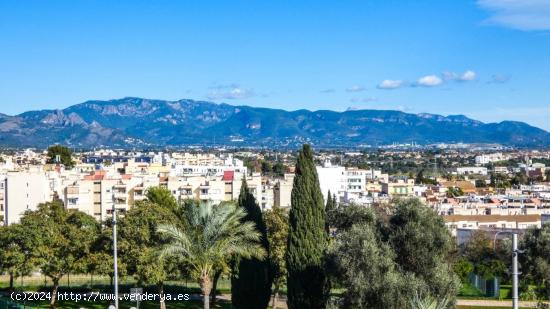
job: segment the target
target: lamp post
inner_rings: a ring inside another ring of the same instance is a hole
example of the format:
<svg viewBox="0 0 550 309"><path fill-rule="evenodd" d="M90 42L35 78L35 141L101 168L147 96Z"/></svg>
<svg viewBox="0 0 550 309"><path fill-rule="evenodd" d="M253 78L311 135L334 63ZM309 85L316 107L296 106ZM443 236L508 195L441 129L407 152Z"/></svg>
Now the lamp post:
<svg viewBox="0 0 550 309"><path fill-rule="evenodd" d="M513 305L513 309L518 309L519 304L518 303L518 279L519 275L518 268L518 254L520 253L518 249L517 238L518 238L518 236L515 232L512 236L512 266L513 294L512 299Z"/></svg>
<svg viewBox="0 0 550 309"><path fill-rule="evenodd" d="M495 234L493 245L495 251L496 249L496 240L498 235L502 233L512 233L512 299L513 309L518 309L519 307L518 287L519 283L519 274L518 267L518 256L521 252L518 248L518 234L513 232L507 231L500 231Z"/></svg>
<svg viewBox="0 0 550 309"><path fill-rule="evenodd" d="M114 289L115 305L115 309L119 309L118 302L118 279L117 246L117 220L115 204L113 203L112 213L113 219L113 257L114 277L113 275L114 281Z"/></svg>

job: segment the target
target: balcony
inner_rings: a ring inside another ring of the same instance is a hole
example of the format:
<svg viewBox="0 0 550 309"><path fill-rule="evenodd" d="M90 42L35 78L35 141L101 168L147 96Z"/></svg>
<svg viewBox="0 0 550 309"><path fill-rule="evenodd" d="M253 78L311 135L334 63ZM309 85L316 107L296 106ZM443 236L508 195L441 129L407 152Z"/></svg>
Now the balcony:
<svg viewBox="0 0 550 309"><path fill-rule="evenodd" d="M141 201L146 199L147 197L145 195L141 194L134 194L134 200L137 201Z"/></svg>
<svg viewBox="0 0 550 309"><path fill-rule="evenodd" d="M116 199L126 199L127 197L127 193L124 191L113 191L113 197Z"/></svg>

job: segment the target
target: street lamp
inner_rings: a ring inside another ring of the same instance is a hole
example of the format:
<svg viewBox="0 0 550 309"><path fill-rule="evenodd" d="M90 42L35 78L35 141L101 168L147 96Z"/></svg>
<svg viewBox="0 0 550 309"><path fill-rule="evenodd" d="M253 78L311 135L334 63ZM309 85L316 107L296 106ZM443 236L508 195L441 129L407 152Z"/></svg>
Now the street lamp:
<svg viewBox="0 0 550 309"><path fill-rule="evenodd" d="M113 275L114 281L114 289L115 305L115 309L119 309L118 302L118 279L117 246L117 226L116 228L117 220L115 204L113 203L112 213L113 219L113 257L114 277Z"/></svg>
<svg viewBox="0 0 550 309"><path fill-rule="evenodd" d="M500 231L495 234L493 245L495 251L496 249L496 240L498 235L502 233L512 233L512 293L512 299L513 309L518 309L519 304L518 289L519 274L518 269L518 255L523 252L518 249L518 234L508 231Z"/></svg>

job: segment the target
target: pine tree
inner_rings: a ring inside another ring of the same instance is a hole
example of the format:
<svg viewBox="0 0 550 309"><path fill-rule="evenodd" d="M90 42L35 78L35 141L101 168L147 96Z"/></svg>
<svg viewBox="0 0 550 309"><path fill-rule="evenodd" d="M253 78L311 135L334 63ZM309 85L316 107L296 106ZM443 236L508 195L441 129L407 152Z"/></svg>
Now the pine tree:
<svg viewBox="0 0 550 309"><path fill-rule="evenodd" d="M304 145L298 156L295 175L291 197L291 208L289 216L289 226L288 249L286 258L288 271L288 309L321 309L326 307L328 284L324 269L324 259L327 243L327 237L325 229L325 207L322 194L320 190L318 177L313 159L313 151L309 145Z"/></svg>
<svg viewBox="0 0 550 309"><path fill-rule="evenodd" d="M233 272L231 280L232 290L232 300L233 308L240 309L263 309L267 308L271 295L272 277L270 265L270 260L267 258L261 261L255 258L249 259L240 258L235 261L233 267ZM267 229L260 209L253 195L248 188L245 177L243 180L238 201L238 205L246 210L247 214L243 219L243 222L249 221L254 222L259 233L262 235L261 244L268 253L269 251L269 245L267 237Z"/></svg>

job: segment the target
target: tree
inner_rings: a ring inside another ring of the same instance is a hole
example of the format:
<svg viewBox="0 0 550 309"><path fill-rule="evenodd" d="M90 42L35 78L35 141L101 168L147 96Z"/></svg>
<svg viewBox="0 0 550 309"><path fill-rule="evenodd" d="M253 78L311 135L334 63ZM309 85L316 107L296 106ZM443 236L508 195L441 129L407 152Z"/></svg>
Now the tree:
<svg viewBox="0 0 550 309"><path fill-rule="evenodd" d="M550 228L550 224L546 222L540 229L534 228L528 229L523 238L522 242L522 246L525 250L525 253L520 255L522 259L522 264L523 268L527 274L537 285L540 293L546 298L550 297Z"/></svg>
<svg viewBox="0 0 550 309"><path fill-rule="evenodd" d="M287 168L283 163L279 162L278 162L273 165L273 173L277 176L284 176L287 170Z"/></svg>
<svg viewBox="0 0 550 309"><path fill-rule="evenodd" d="M107 276L110 278L110 285L112 289L114 285L114 275L113 260L112 256L113 252L113 238L112 229L113 223L111 217L102 223L104 224L98 236L92 246L91 253L88 258L87 267L87 271L91 277L91 284L93 284L93 276L97 274ZM127 273L127 268L124 259L118 259L117 268L119 276L125 276Z"/></svg>
<svg viewBox="0 0 550 309"><path fill-rule="evenodd" d="M246 216L246 212L232 203L223 203L216 205L209 203L199 203L184 203L185 215L180 218L184 221L177 224L161 225L157 230L167 236L168 242L161 251L162 258L173 255L179 256L193 271L192 275L198 280L203 296L204 308L209 309L209 297L212 287L212 277L214 270L225 262L228 257L255 258L262 259L267 255L261 244L261 235L256 229L255 224L249 221L243 223L242 219Z"/></svg>
<svg viewBox="0 0 550 309"><path fill-rule="evenodd" d="M329 222L326 218L327 216L328 218L328 214L336 210L336 202L333 198L331 194L330 190L328 190L327 195L327 199L325 209L326 216L325 216L325 220L326 220L325 224L327 235L331 236L330 235L330 226Z"/></svg>
<svg viewBox="0 0 550 309"><path fill-rule="evenodd" d="M467 282L469 274L473 272L474 271L474 267L472 263L465 258L461 257L454 263L453 268L453 269L462 282Z"/></svg>
<svg viewBox="0 0 550 309"><path fill-rule="evenodd" d="M276 207L271 210L266 211L264 218L267 230L269 249L269 259L271 263L271 269L273 277L273 299L271 307L276 308L276 302L280 288L286 281L287 272L286 265L285 256L287 248L287 241L289 228L288 223L288 215L285 210L279 207Z"/></svg>
<svg viewBox="0 0 550 309"><path fill-rule="evenodd" d="M25 275L30 273L34 266L34 261L31 255L28 253L32 247L31 239L25 234L23 232L21 225L17 224L11 224L13 225L0 227L0 248L3 248L0 251L0 273L6 272L10 277L9 284L10 291L14 289L14 280L19 276Z"/></svg>
<svg viewBox="0 0 550 309"><path fill-rule="evenodd" d="M449 187L447 190L447 197L452 198L462 196L464 195L464 193L462 189L458 187Z"/></svg>
<svg viewBox="0 0 550 309"><path fill-rule="evenodd" d="M409 308L410 302L416 294L421 295L422 299L431 297L448 300L454 302L459 283L448 261L452 246L452 241L450 235L438 216L428 208L419 204L418 200L404 200L395 202L393 213L383 215L370 209L352 205L339 208L330 219L337 230L334 245L330 250L329 271L346 290L343 295L342 308Z"/></svg>
<svg viewBox="0 0 550 309"><path fill-rule="evenodd" d="M354 204L351 204L344 207L339 207L333 211L327 213L327 220L330 226L335 229L339 232L350 229L354 224L362 224L360 223L374 224L377 220L376 216L372 208L366 208L366 207Z"/></svg>
<svg viewBox="0 0 550 309"><path fill-rule="evenodd" d="M234 308L249 309L265 309L268 305L271 293L272 277L270 269L269 252L269 245L267 237L267 229L260 209L253 194L250 192L246 182L246 178L243 177L240 193L238 200L238 206L246 211L246 216L241 219L242 223L250 222L254 224L257 231L261 236L260 242L268 257L264 259L235 257L234 268L231 279L232 303Z"/></svg>
<svg viewBox="0 0 550 309"><path fill-rule="evenodd" d="M418 184L422 184L424 180L424 173L423 175L424 170L420 170L417 174L416 178L415 179L415 183Z"/></svg>
<svg viewBox="0 0 550 309"><path fill-rule="evenodd" d="M430 294L438 298L454 298L458 291L460 283L451 266L448 262L453 245L453 240L441 217L432 210L422 205L418 199L397 200L395 212L392 216L386 229L388 237L387 239L396 253L396 261L404 271L413 273L418 278L424 281L430 289Z"/></svg>
<svg viewBox="0 0 550 309"><path fill-rule="evenodd" d="M170 273L176 272L172 259L158 259L157 253L167 241L165 236L157 231L158 227L162 224L176 223L174 219L176 218L175 213L178 207L175 199L166 188L150 188L147 194L147 200L138 204L126 213L120 222L120 241L119 247L121 258L127 266L128 272L134 276L139 285L148 284L153 284L157 286L160 297L160 305L161 309L165 309L166 305L164 301L164 282L168 277Z"/></svg>
<svg viewBox="0 0 550 309"><path fill-rule="evenodd" d="M373 224L358 223L348 229L340 231L336 236L334 245L331 249L332 272L340 284L346 288L344 292L341 307L351 309L374 308L378 309L389 308L406 308L415 291L425 288L422 283L409 273L401 273L395 261L395 254L389 243L381 241Z"/></svg>
<svg viewBox="0 0 550 309"><path fill-rule="evenodd" d="M271 162L263 160L261 162L261 168L262 174L266 175L272 173L273 169Z"/></svg>
<svg viewBox="0 0 550 309"><path fill-rule="evenodd" d="M68 169L74 168L75 163L72 159L72 151L70 148L60 145L55 145L48 148L47 153L48 158L47 162L51 164L55 163L60 163L64 165ZM59 162L57 160L59 157Z"/></svg>
<svg viewBox="0 0 550 309"><path fill-rule="evenodd" d="M337 202L336 195L331 195L331 193L329 189L327 195L327 200L325 208L326 213L328 213L335 210L337 207Z"/></svg>
<svg viewBox="0 0 550 309"><path fill-rule="evenodd" d="M479 230L473 232L467 243L463 245L462 254L465 258L473 264L473 271L477 274L487 279L504 276L506 271L506 265L503 260L497 253L503 250L497 250L501 247L493 248L493 241L488 237L484 231Z"/></svg>
<svg viewBox="0 0 550 309"><path fill-rule="evenodd" d="M328 291L328 282L324 272L324 261L327 244L325 221L325 207L313 158L313 151L309 145L304 145L297 158L296 171L291 194L291 208L289 216L289 227L288 248L286 257L288 273L287 287L288 295L288 305L290 309L315 308L325 308Z"/></svg>
<svg viewBox="0 0 550 309"><path fill-rule="evenodd" d="M50 303L50 308L56 308L57 292L60 280L67 274L86 270L93 243L99 233L99 225L93 217L79 211L67 211L59 200L49 203L39 204L37 211L27 211L21 219L22 232L30 236L33 242L33 248L29 253L37 262L43 274L52 280L53 285Z"/></svg>
<svg viewBox="0 0 550 309"><path fill-rule="evenodd" d="M170 212L177 213L179 207L178 203L172 194L168 189L161 187L153 187L148 189L146 196L148 201L157 205L163 209Z"/></svg>

